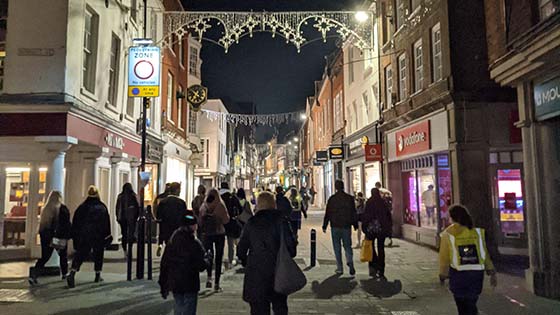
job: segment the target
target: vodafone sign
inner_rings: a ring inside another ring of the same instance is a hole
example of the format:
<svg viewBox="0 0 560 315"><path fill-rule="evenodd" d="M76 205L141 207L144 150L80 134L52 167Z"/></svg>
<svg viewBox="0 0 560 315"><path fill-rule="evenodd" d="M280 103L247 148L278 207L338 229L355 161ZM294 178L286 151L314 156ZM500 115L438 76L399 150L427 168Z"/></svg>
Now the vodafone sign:
<svg viewBox="0 0 560 315"><path fill-rule="evenodd" d="M430 121L426 119L426 121L413 125L405 129L399 131L395 133L396 155L397 157L419 153L430 150Z"/></svg>
<svg viewBox="0 0 560 315"><path fill-rule="evenodd" d="M380 144L374 144L372 145L365 145L365 160L368 161L382 161L382 145Z"/></svg>

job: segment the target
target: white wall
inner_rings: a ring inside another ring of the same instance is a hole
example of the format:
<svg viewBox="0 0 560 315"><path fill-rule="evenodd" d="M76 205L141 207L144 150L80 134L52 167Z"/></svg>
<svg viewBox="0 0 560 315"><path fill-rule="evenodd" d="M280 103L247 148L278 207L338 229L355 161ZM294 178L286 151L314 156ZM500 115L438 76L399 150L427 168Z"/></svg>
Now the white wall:
<svg viewBox="0 0 560 315"><path fill-rule="evenodd" d="M220 121L218 120L213 121L207 118L207 115L203 112L199 117L198 123L200 138L207 138L210 140L209 149L209 168L204 170L214 173L215 172L225 174L228 172L228 162L225 153L225 149L222 153L222 163L218 164L220 160L219 156L220 150L219 151L220 144L227 150L227 124L224 119L222 123L222 127L220 130ZM202 107L205 109L227 113L228 112L221 100L217 99L211 99Z"/></svg>

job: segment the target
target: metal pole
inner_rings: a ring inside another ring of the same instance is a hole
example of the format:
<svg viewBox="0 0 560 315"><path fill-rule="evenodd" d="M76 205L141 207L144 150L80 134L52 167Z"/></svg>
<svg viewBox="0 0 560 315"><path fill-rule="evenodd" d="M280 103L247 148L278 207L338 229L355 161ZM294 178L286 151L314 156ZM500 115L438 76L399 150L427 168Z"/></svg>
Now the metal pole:
<svg viewBox="0 0 560 315"><path fill-rule="evenodd" d="M310 249L311 247L310 254L310 266L312 267L316 266L316 231L315 229L311 229L311 234L310 238L311 240Z"/></svg>
<svg viewBox="0 0 560 315"><path fill-rule="evenodd" d="M147 237L147 245L148 243L147 250L147 278L148 280L152 280L152 230L152 207L148 205L147 210L147 233L146 231Z"/></svg>
<svg viewBox="0 0 560 315"><path fill-rule="evenodd" d="M127 281L131 281L132 279L132 258L133 252L132 245L133 243L131 239L127 239L126 245L127 247L126 248L127 258L126 256L127 262Z"/></svg>

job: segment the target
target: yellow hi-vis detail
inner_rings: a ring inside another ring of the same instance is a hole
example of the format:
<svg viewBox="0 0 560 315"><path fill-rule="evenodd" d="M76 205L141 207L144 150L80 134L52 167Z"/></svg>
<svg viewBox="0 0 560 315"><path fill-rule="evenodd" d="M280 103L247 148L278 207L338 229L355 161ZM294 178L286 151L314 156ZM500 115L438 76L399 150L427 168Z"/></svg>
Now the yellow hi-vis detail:
<svg viewBox="0 0 560 315"><path fill-rule="evenodd" d="M484 244L484 230L477 228L472 229L466 229L461 233L455 236L445 232L441 235L448 238L450 242L451 267L458 271L477 270L485 270L485 263L487 255Z"/></svg>

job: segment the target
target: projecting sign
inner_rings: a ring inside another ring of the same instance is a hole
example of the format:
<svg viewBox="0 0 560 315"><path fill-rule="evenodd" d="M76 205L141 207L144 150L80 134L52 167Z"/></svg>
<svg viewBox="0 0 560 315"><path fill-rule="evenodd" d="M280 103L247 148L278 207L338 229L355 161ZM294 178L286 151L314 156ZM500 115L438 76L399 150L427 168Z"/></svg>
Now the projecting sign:
<svg viewBox="0 0 560 315"><path fill-rule="evenodd" d="M334 160L340 160L344 158L344 151L343 146L333 146L329 148L329 159Z"/></svg>
<svg viewBox="0 0 560 315"><path fill-rule="evenodd" d="M328 151L316 151L316 162L327 162L328 160Z"/></svg>
<svg viewBox="0 0 560 315"><path fill-rule="evenodd" d="M365 145L365 160L368 161L382 161L382 148L381 144L375 144L371 145L367 144L369 145Z"/></svg>
<svg viewBox="0 0 560 315"><path fill-rule="evenodd" d="M129 48L128 69L128 97L155 97L159 96L160 80L160 51L159 47L151 46L135 46Z"/></svg>

